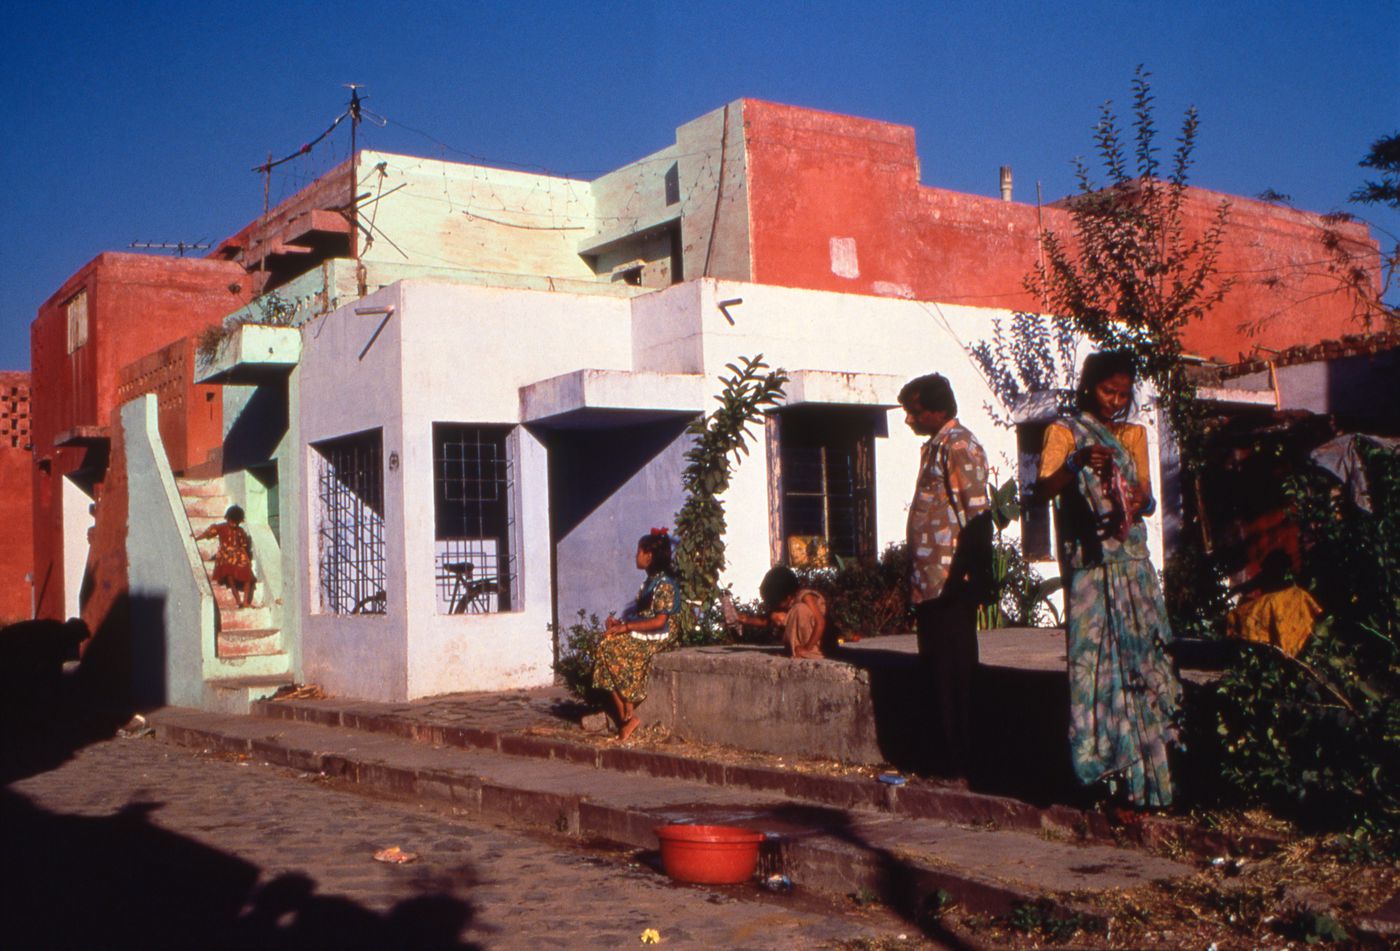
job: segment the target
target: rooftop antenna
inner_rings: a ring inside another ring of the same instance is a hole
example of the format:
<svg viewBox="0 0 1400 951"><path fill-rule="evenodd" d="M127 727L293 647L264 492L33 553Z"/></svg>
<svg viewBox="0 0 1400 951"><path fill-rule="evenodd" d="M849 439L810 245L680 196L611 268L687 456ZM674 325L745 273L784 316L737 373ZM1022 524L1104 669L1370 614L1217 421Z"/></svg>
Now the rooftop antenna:
<svg viewBox="0 0 1400 951"><path fill-rule="evenodd" d="M129 243L128 247L132 249L174 251L182 258L187 250L194 251L211 249L211 244L205 241L187 242L142 242L134 241Z"/></svg>
<svg viewBox="0 0 1400 951"><path fill-rule="evenodd" d="M351 256L355 263L359 296L363 297L367 291L366 277L360 260L358 234L358 160L357 143L358 129L362 116L362 104L365 97L360 97L359 90L364 84L348 83L343 85L350 89L351 97L347 111L351 119L350 178L350 186L348 206L351 227L349 236Z"/></svg>

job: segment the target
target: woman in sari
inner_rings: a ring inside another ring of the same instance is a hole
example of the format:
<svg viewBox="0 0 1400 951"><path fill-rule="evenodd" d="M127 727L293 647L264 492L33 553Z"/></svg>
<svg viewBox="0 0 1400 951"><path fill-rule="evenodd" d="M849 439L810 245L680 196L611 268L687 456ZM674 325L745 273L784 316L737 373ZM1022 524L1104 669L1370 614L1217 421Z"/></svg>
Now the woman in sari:
<svg viewBox="0 0 1400 951"><path fill-rule="evenodd" d="M636 567L648 574L634 604L624 611L621 619L609 615L602 638L595 649L594 687L610 692L618 725L618 740L626 741L640 724L634 708L645 699L651 658L679 633L680 588L671 573L671 541L666 529L653 529L650 534L639 539L636 555Z"/></svg>
<svg viewBox="0 0 1400 951"><path fill-rule="evenodd" d="M1137 370L1129 353L1099 352L1086 359L1076 394L1077 412L1048 426L1033 499L1054 499L1061 570L1067 593L1067 649L1071 708L1070 745L1075 774L1085 786L1095 786L1134 809L1167 807L1174 797L1167 752L1178 742L1177 713L1182 689L1164 647L1172 638L1156 573L1149 562L1143 518L1156 510L1149 477L1146 432L1142 426L1124 421L1132 400Z"/></svg>

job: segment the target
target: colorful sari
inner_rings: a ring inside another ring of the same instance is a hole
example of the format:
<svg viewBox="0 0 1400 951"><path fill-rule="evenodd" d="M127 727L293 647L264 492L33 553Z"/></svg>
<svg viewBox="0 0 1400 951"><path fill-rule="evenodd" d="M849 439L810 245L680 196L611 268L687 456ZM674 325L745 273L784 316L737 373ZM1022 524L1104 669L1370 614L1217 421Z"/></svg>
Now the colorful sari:
<svg viewBox="0 0 1400 951"><path fill-rule="evenodd" d="M1080 781L1087 785L1104 782L1140 806L1159 807L1172 803L1173 789L1167 751L1179 741L1177 717L1182 689L1164 647L1172 637L1157 576L1148 559L1145 525L1140 521L1125 523L1111 480L1103 480L1087 466L1055 501L1060 561L1067 592L1067 646L1071 710L1070 741L1073 766ZM1086 413L1060 420L1073 436L1076 449L1099 444L1112 449L1119 476L1131 484L1139 482L1134 459L1109 429Z"/></svg>
<svg viewBox="0 0 1400 951"><path fill-rule="evenodd" d="M658 573L649 577L640 590L636 602L622 613L622 621L648 620L665 614L669 620L665 629L652 633L631 632L601 640L595 651L593 686L602 690L615 691L630 703L640 703L645 699L651 659L666 647L679 633L680 592L677 582L668 574Z"/></svg>

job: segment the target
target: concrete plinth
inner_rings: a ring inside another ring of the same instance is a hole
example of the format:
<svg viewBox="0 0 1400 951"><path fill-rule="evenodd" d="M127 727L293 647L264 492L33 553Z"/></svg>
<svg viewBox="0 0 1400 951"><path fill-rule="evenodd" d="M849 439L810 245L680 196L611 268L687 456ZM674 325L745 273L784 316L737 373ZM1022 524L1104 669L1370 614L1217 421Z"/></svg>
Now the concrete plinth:
<svg viewBox="0 0 1400 951"><path fill-rule="evenodd" d="M645 723L658 723L687 740L792 757L921 769L926 751L926 724L930 723L929 692L920 673L914 636L876 638L844 646L825 660L791 660L775 647L733 645L683 649L662 654L653 659L648 699L638 710ZM1041 799L1072 788L1067 747L1068 705L1064 636L1057 630L1002 629L979 634L980 665L974 686L975 776L980 786Z"/></svg>

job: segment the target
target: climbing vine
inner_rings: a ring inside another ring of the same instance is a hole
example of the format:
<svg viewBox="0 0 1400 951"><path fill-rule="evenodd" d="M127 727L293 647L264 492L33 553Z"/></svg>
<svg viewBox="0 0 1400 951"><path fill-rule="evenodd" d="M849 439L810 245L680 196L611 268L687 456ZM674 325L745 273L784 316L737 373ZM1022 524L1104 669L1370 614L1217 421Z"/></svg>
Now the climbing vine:
<svg viewBox="0 0 1400 951"><path fill-rule="evenodd" d="M722 389L716 397L721 406L712 413L694 420L688 431L694 439L681 480L687 498L676 515L678 542L674 559L686 603L708 609L718 595L718 579L725 566L726 517L720 496L727 490L734 470L748 452L749 425L759 419L764 408L779 404L788 378L783 369L771 370L760 355L725 365L730 375L721 377ZM682 612L684 639L692 641L704 635L691 611Z"/></svg>

